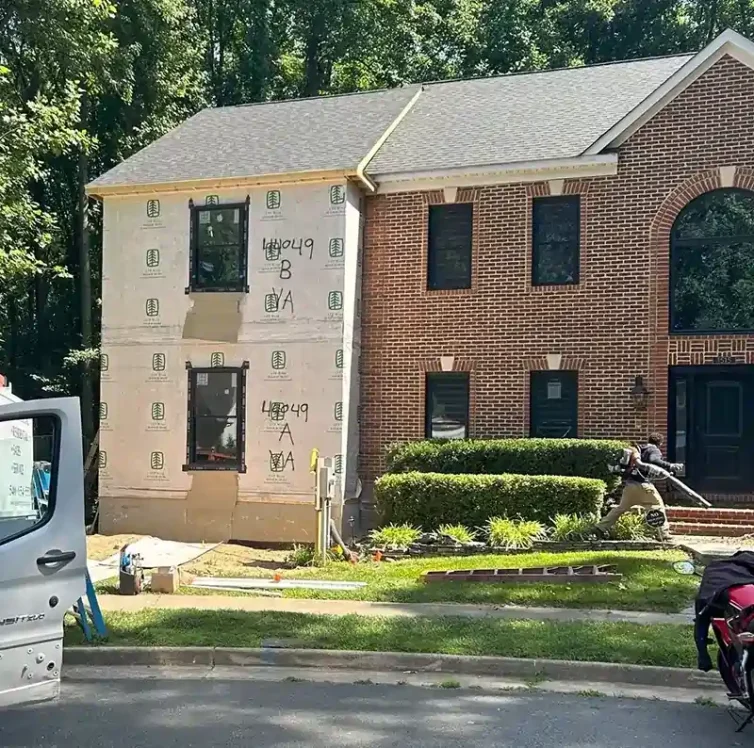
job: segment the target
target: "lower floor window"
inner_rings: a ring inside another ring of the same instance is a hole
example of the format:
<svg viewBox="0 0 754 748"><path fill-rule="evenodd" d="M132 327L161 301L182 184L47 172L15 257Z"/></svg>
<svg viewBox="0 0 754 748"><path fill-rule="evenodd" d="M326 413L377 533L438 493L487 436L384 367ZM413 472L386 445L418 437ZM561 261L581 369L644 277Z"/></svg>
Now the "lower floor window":
<svg viewBox="0 0 754 748"><path fill-rule="evenodd" d="M530 374L530 436L542 438L576 438L578 434L578 373L574 371L535 371Z"/></svg>
<svg viewBox="0 0 754 748"><path fill-rule="evenodd" d="M462 439L468 437L469 421L469 374L464 372L434 372L426 375L425 434L426 438L443 439Z"/></svg>
<svg viewBox="0 0 754 748"><path fill-rule="evenodd" d="M189 368L187 468L197 470L228 470L245 472L245 392L246 366L239 368L222 367L206 368Z"/></svg>

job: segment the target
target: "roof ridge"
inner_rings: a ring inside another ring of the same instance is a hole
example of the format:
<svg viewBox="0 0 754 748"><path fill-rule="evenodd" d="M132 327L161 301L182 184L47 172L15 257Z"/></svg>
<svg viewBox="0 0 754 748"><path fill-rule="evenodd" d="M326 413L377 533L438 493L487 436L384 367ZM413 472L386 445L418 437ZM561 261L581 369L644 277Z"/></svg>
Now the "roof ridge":
<svg viewBox="0 0 754 748"><path fill-rule="evenodd" d="M416 87L438 86L443 84L490 80L571 71L577 71L602 67L640 63L686 57L693 57L696 52L680 53L607 61L564 67L533 70L515 71L485 75L403 83L396 86L302 97L293 97L255 102L217 106L208 106L200 112L206 111L227 110L237 108L248 108L278 104L293 104L301 102L316 101L378 94Z"/></svg>
<svg viewBox="0 0 754 748"><path fill-rule="evenodd" d="M274 104L290 104L302 102L327 100L370 95L381 93L387 93L422 86L422 83L407 83L388 88L368 89L356 91L327 94L322 94L314 96L295 97L265 101L217 106L210 106L200 111L241 108L250 108Z"/></svg>
<svg viewBox="0 0 754 748"><path fill-rule="evenodd" d="M690 58L694 57L698 52L687 52L664 55L659 55L647 57L608 61L565 67L551 68L536 70L517 71L481 76L435 80L422 82L422 86L434 86L451 83L459 83L475 81L494 80L506 78L551 74L551 73L577 71L605 67L674 59L683 57Z"/></svg>

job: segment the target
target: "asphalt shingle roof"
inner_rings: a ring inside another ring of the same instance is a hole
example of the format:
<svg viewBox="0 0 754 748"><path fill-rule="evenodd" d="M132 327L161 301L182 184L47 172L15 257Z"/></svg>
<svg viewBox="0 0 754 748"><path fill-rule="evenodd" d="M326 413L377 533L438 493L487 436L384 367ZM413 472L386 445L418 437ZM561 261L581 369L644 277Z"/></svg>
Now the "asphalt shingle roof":
<svg viewBox="0 0 754 748"><path fill-rule="evenodd" d="M230 178L320 170L355 169L415 94L419 86L383 91L210 109L199 112L175 129L93 181L90 187L152 184L210 178Z"/></svg>
<svg viewBox="0 0 754 748"><path fill-rule="evenodd" d="M680 68L692 55L683 55L552 71L426 84L416 102L370 162L366 172L375 177L395 173L504 164L578 156ZM354 170L417 92L417 84L400 89L204 110L92 182L89 188L144 185L203 179L239 178L320 170Z"/></svg>
<svg viewBox="0 0 754 748"><path fill-rule="evenodd" d="M500 164L572 157L579 155L681 67L692 55L685 55L474 80L443 82L428 85L412 108L367 167L369 175Z"/></svg>

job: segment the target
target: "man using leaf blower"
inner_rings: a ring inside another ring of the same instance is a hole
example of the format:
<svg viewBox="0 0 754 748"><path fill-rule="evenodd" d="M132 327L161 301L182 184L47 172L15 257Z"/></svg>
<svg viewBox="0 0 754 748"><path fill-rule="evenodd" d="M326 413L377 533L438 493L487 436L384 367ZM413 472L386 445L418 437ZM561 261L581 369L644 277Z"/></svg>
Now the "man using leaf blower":
<svg viewBox="0 0 754 748"><path fill-rule="evenodd" d="M622 474L623 489L620 501L595 527L596 534L605 537L621 515L635 507L640 507L650 510L653 519L659 523L658 530L659 537L663 540L670 540L669 525L663 499L651 481L671 476L683 470L683 465L664 461L661 450L664 438L658 433L651 433L646 443L634 448L625 450L619 465L611 467L612 471Z"/></svg>

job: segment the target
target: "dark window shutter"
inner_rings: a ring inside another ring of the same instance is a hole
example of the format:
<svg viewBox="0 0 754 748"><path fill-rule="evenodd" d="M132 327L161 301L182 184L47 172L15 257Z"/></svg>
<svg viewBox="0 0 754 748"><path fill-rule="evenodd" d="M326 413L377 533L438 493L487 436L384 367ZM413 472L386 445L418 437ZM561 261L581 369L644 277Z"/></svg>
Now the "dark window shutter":
<svg viewBox="0 0 754 748"><path fill-rule="evenodd" d="M531 437L550 438L576 438L578 434L578 373L574 371L536 371L531 373L530 386L530 433Z"/></svg>
<svg viewBox="0 0 754 748"><path fill-rule="evenodd" d="M428 251L428 289L433 290L471 288L473 209L472 203L430 205L429 214Z"/></svg>
<svg viewBox="0 0 754 748"><path fill-rule="evenodd" d="M469 413L469 374L456 372L450 373L433 372L427 375L426 385L425 434L427 438L464 438L468 437Z"/></svg>
<svg viewBox="0 0 754 748"><path fill-rule="evenodd" d="M579 282L580 198L576 195L536 198L533 203L532 258L532 285L555 285L574 284Z"/></svg>

